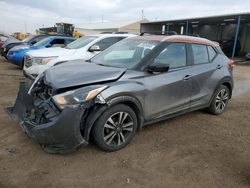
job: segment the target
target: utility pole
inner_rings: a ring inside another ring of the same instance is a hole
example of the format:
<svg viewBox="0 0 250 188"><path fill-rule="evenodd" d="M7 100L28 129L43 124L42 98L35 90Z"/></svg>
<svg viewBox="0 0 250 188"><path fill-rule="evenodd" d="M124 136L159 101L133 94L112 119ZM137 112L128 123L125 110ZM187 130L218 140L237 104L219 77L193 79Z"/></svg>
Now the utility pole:
<svg viewBox="0 0 250 188"><path fill-rule="evenodd" d="M144 18L144 10L142 8L142 21Z"/></svg>
<svg viewBox="0 0 250 188"><path fill-rule="evenodd" d="M27 33L27 27L26 22L24 23L25 27L25 33Z"/></svg>

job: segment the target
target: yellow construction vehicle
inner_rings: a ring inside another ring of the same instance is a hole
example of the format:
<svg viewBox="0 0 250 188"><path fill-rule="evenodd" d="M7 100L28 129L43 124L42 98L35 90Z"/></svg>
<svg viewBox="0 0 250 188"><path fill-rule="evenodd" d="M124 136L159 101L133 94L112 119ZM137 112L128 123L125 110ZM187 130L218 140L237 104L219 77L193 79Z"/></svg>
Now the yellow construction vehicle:
<svg viewBox="0 0 250 188"><path fill-rule="evenodd" d="M65 23L56 23L55 26L51 27L41 28L37 29L36 32L38 34L56 34L70 36L75 38L79 38L83 36L83 34L79 32L73 30L75 29L75 28L73 24Z"/></svg>
<svg viewBox="0 0 250 188"><path fill-rule="evenodd" d="M80 38L85 35L79 32L75 31L74 30L73 37L76 38Z"/></svg>
<svg viewBox="0 0 250 188"><path fill-rule="evenodd" d="M29 33L23 34L25 33L15 32L13 35L13 37L17 38L18 40L22 40L26 38L30 35Z"/></svg>

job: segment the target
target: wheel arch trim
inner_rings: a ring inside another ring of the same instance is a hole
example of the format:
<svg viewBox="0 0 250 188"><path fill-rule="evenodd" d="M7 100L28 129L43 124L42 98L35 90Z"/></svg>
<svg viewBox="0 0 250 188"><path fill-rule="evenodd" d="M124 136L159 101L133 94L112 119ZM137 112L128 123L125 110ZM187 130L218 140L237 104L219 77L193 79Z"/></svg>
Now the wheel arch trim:
<svg viewBox="0 0 250 188"><path fill-rule="evenodd" d="M137 130L141 130L144 123L144 119L142 107L140 102L139 101L139 100L132 96L126 95L122 95L124 96L117 96L108 100L105 104L100 104L97 106L92 108L86 118L85 124L83 128L84 129L83 133L84 132L83 136L87 141L89 140L92 129L97 119L108 109L113 106L117 104L123 104L127 105L134 110L135 113L137 117L138 123L138 125Z"/></svg>

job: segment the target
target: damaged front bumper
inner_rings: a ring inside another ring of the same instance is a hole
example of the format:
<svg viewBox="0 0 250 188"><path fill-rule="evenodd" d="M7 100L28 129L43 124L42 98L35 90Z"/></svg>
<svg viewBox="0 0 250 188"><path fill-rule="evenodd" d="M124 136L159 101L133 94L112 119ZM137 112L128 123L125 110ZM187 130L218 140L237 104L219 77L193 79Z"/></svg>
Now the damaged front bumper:
<svg viewBox="0 0 250 188"><path fill-rule="evenodd" d="M49 100L43 100L33 99L33 97L28 94L29 84L25 83L21 83L19 88L19 92L16 101L15 105L6 109L8 113L12 118L19 119L22 130L34 141L40 144L45 151L49 153L69 153L77 150L81 145L85 145L89 143L82 137L81 131L82 117L84 117L87 110L81 106L71 107L67 107L61 111Z"/></svg>

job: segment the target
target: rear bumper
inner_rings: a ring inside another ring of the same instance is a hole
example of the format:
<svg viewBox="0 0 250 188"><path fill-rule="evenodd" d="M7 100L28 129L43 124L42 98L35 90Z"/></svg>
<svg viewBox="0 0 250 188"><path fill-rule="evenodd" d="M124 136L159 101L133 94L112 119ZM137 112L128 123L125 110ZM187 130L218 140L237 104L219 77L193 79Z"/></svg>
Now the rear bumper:
<svg viewBox="0 0 250 188"><path fill-rule="evenodd" d="M86 117L85 116L87 110L81 106L71 107L67 107L60 112L51 102L45 101L38 101L33 100L33 97L27 94L30 84L31 83L20 83L19 92L14 106L6 109L7 112L11 117L20 121L20 125L23 131L29 137L35 142L41 145L44 150L49 153L61 153L63 154L72 152L79 148L82 145L87 145L88 143L83 137L81 133L82 121L82 117ZM47 119L41 121L40 118L44 117L43 118Z"/></svg>

